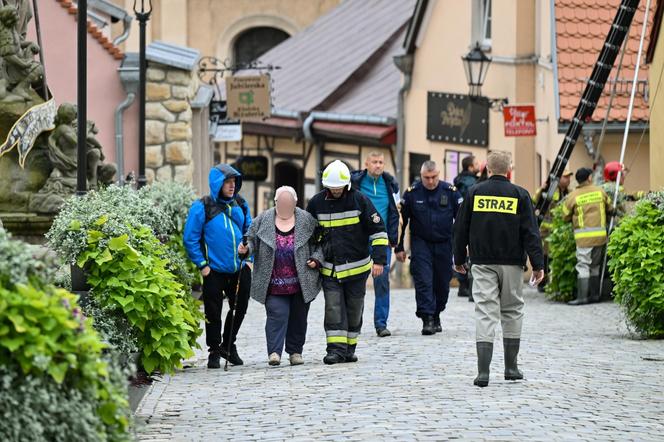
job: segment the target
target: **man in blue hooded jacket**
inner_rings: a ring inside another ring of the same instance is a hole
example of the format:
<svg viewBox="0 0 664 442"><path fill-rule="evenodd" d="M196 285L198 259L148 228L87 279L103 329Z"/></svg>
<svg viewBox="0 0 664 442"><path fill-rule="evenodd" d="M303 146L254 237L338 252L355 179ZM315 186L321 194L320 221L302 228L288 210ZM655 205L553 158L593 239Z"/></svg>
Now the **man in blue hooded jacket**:
<svg viewBox="0 0 664 442"><path fill-rule="evenodd" d="M184 244L189 258L200 270L203 277L203 299L206 318L206 343L209 348L208 368L220 368L220 357L225 357L232 365L243 365L234 342L245 315L248 304L251 274L251 269L238 255L238 247L251 224L251 217L247 203L238 193L242 184L241 174L228 164L220 164L211 169L209 176L210 194L193 203L189 212L184 231ZM228 298L231 308L236 309L233 330L231 330L232 310L227 313L222 342L221 329L222 323L221 319L224 294ZM240 278L240 285L238 291L238 278ZM228 351L229 343L232 348Z"/></svg>

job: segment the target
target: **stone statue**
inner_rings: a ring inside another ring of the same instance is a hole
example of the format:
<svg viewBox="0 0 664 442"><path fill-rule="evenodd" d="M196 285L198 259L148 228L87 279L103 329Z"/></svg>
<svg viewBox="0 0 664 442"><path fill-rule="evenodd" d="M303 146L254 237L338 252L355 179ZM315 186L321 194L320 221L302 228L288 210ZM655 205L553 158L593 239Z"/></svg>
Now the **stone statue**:
<svg viewBox="0 0 664 442"><path fill-rule="evenodd" d="M34 98L30 94L31 86L41 80L44 74L43 66L33 58L39 51L39 47L35 43L23 40L19 34L19 12L13 5L0 6L0 59L2 64L0 72L0 96L0 101L7 102L13 102L19 100L30 101Z"/></svg>
<svg viewBox="0 0 664 442"><path fill-rule="evenodd" d="M27 35L28 25L33 16L33 13L31 4L31 0L0 0L0 4L5 5L9 5L13 7L16 11L18 15L17 30L21 39L21 40L25 40Z"/></svg>
<svg viewBox="0 0 664 442"><path fill-rule="evenodd" d="M59 106L55 122L55 128L48 138L48 156L53 169L43 188L34 196L30 204L30 209L41 213L52 213L57 211L65 200L76 191L77 181L77 110L75 105L66 103ZM90 190L96 189L101 185L107 185L112 183L117 169L114 164L105 163L101 145L94 136L99 132L93 121L87 121L86 138L87 183Z"/></svg>

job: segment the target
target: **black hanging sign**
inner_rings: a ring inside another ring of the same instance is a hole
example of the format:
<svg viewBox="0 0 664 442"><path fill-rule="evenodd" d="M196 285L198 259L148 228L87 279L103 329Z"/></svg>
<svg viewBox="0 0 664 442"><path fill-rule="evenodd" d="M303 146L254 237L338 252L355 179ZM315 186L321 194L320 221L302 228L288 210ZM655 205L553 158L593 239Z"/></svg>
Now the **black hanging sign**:
<svg viewBox="0 0 664 442"><path fill-rule="evenodd" d="M489 111L489 101L484 97L470 97L466 95L437 92L429 92L428 93L427 108L427 138L432 141L439 141L448 143L484 147L488 147Z"/></svg>
<svg viewBox="0 0 664 442"><path fill-rule="evenodd" d="M266 181L268 174L268 158L265 156L243 156L238 158L234 164L234 166L242 175L242 179L248 181Z"/></svg>

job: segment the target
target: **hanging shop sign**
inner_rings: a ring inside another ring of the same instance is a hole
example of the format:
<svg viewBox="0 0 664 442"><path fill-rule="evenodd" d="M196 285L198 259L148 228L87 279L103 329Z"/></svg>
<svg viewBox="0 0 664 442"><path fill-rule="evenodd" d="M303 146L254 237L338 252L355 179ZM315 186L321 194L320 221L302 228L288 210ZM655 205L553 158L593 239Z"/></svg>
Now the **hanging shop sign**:
<svg viewBox="0 0 664 442"><path fill-rule="evenodd" d="M534 105L514 105L512 106L506 106L503 108L504 126L504 137L537 136L536 126L535 107Z"/></svg>
<svg viewBox="0 0 664 442"><path fill-rule="evenodd" d="M488 147L489 121L489 101L484 97L471 97L466 95L429 91L427 105L427 138L432 141L438 141L453 144L468 145L480 147Z"/></svg>

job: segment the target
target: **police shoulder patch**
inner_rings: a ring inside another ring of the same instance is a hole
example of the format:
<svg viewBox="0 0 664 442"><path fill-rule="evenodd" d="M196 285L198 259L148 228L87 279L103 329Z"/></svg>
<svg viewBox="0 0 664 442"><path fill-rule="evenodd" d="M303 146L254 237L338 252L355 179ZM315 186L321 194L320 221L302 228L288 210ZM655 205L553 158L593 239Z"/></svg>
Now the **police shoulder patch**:
<svg viewBox="0 0 664 442"><path fill-rule="evenodd" d="M371 217L372 221L377 224L381 222L380 216L376 213L375 213L371 215Z"/></svg>

